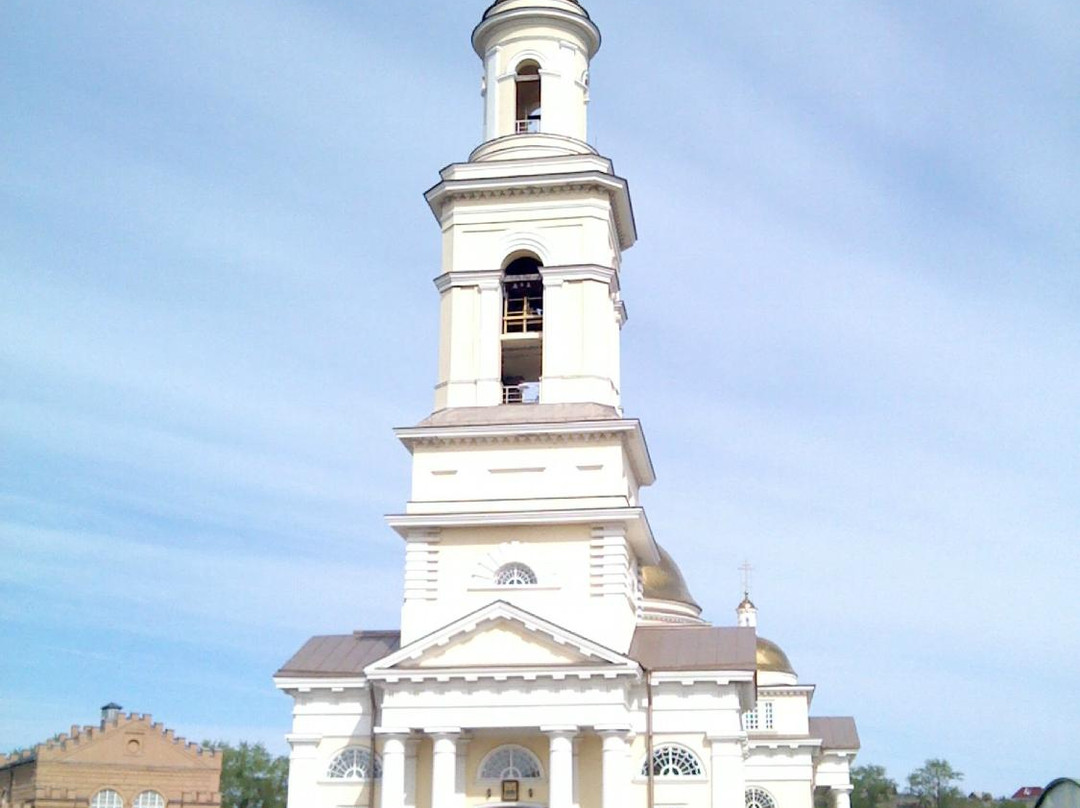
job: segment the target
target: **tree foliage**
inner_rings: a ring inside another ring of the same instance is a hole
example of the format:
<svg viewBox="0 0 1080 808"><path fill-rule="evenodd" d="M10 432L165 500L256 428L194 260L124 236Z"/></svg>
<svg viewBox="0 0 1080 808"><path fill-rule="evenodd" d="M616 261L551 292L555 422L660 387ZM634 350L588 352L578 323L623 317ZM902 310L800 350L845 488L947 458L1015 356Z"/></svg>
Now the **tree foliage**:
<svg viewBox="0 0 1080 808"><path fill-rule="evenodd" d="M204 742L203 746L219 750L223 754L220 790L222 798L221 808L285 808L287 795L288 759L284 756L273 756L262 743L251 744L242 742L235 746L222 742Z"/></svg>
<svg viewBox="0 0 1080 808"><path fill-rule="evenodd" d="M922 766L907 776L910 793L918 798L920 805L926 808L947 808L962 795L956 784L963 780L963 774L955 769L944 759L928 759Z"/></svg>
<svg viewBox="0 0 1080 808"><path fill-rule="evenodd" d="M864 765L852 768L850 773L853 789L851 795L851 802L852 808L878 808L897 794L897 784L891 779L887 777L885 767L876 765Z"/></svg>

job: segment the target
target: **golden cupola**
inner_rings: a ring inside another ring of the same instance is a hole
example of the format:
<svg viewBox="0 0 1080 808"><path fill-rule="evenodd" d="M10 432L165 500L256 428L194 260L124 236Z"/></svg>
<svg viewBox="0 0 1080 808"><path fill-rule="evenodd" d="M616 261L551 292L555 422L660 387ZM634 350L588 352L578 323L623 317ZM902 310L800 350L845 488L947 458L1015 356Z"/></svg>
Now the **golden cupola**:
<svg viewBox="0 0 1080 808"><path fill-rule="evenodd" d="M658 545L659 563L655 565L641 566L642 595L642 623L702 623L701 608L690 593L684 577L671 555Z"/></svg>

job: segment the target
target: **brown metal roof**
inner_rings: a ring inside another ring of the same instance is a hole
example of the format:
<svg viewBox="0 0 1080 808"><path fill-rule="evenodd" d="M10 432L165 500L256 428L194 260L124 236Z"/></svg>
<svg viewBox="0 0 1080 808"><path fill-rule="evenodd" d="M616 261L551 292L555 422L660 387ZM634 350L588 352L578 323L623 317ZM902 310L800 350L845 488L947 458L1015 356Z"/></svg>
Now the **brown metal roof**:
<svg viewBox="0 0 1080 808"><path fill-rule="evenodd" d="M354 676L362 673L365 667L387 656L400 648L400 631L359 631L349 635L319 636L312 637L275 675L285 677L301 676L312 677Z"/></svg>
<svg viewBox="0 0 1080 808"><path fill-rule="evenodd" d="M699 626L665 626L661 627L640 627L636 629L628 655L648 670L663 671L732 670L754 671L756 667L756 634L753 628L742 628Z"/></svg>
<svg viewBox="0 0 1080 808"><path fill-rule="evenodd" d="M858 735L855 722L852 717L809 717L809 732L811 736L822 738L822 750L842 750L859 749L861 745Z"/></svg>

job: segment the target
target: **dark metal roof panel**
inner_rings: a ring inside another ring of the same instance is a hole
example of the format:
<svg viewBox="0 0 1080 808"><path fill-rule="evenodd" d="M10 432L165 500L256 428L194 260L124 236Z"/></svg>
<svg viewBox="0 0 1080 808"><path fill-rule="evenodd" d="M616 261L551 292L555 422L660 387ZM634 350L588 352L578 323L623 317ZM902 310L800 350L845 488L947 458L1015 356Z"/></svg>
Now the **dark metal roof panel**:
<svg viewBox="0 0 1080 808"><path fill-rule="evenodd" d="M315 636L308 640L300 650L279 669L275 676L289 677L294 676L359 676L367 666L400 649L400 631L368 631L345 635Z"/></svg>
<svg viewBox="0 0 1080 808"><path fill-rule="evenodd" d="M822 738L822 750L839 749L857 749L861 747L854 718L850 717L810 717L809 722L809 731L811 736Z"/></svg>
<svg viewBox="0 0 1080 808"><path fill-rule="evenodd" d="M753 628L742 628L699 626L664 626L660 627L640 627L635 631L629 655L648 670L663 671L756 670L756 634Z"/></svg>

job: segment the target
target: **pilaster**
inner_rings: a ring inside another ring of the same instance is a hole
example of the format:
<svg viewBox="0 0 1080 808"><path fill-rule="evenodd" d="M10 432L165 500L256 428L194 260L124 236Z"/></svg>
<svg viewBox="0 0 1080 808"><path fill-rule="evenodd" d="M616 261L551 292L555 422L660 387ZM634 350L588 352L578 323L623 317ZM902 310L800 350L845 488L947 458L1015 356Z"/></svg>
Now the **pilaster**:
<svg viewBox="0 0 1080 808"><path fill-rule="evenodd" d="M745 764L746 736L742 733L731 735L709 735L711 766L710 778L711 786L712 808L745 808Z"/></svg>

